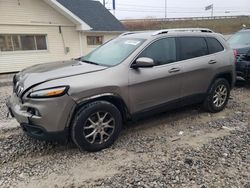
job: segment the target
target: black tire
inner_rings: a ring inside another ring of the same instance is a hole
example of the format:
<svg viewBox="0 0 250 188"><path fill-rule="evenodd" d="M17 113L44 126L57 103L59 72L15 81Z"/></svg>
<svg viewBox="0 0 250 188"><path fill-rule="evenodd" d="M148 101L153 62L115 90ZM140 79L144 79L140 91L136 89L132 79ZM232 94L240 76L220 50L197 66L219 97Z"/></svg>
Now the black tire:
<svg viewBox="0 0 250 188"><path fill-rule="evenodd" d="M71 129L71 137L74 143L81 149L93 152L99 151L108 147L111 146L118 137L122 127L122 119L120 111L112 104L108 102L104 101L95 101L84 106L78 111L74 118ZM110 127L115 127L113 128L103 128L105 124L104 119L109 117L112 121L112 117L115 120L110 122L113 125L107 125ZM94 134L92 139L98 141L98 137L99 139L99 143L90 143L90 138L92 137L87 138L92 132L90 131L93 129ZM102 112L104 117L102 125L103 126L101 129L100 127L96 128L97 126L101 126L100 118ZM102 134L105 129L109 131L110 137L106 135ZM101 143L101 140L104 140L104 137L108 137L105 142ZM91 122L95 122L94 123L95 128L94 129ZM91 133L86 133L87 131L91 132ZM97 128L99 132L96 132ZM92 120L90 122L89 118ZM99 121L98 119L99 116Z"/></svg>
<svg viewBox="0 0 250 188"><path fill-rule="evenodd" d="M222 78L218 78L213 82L208 91L207 97L206 98L203 104L203 108L207 111L212 113L216 113L222 111L224 109L228 102L230 94L230 87L229 83L226 79ZM221 106L216 106L216 104L214 104L214 97L216 93L215 93L219 86L223 86L222 85L224 86L227 92L226 97L225 95L225 100Z"/></svg>

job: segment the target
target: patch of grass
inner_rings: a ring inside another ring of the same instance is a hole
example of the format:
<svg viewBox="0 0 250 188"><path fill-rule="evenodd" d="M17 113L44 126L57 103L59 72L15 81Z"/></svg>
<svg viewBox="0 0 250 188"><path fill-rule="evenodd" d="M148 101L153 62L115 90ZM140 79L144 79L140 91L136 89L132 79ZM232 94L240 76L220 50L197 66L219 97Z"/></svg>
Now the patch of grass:
<svg viewBox="0 0 250 188"><path fill-rule="evenodd" d="M250 27L250 17L246 16L240 16L242 17L222 19L201 20L190 20L170 21L156 21L152 19L152 20L146 19L148 20L128 21L123 21L123 23L127 28L127 29L132 31L141 30L156 30L160 29L177 28L195 27L208 28L220 33L226 34L230 34L235 32L241 29L243 24L244 24L249 27Z"/></svg>

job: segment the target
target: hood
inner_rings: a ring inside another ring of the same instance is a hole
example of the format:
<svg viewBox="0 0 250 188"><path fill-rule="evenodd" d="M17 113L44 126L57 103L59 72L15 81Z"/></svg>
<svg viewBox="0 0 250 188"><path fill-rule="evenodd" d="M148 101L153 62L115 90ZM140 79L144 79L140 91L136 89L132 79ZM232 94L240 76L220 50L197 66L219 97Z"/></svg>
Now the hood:
<svg viewBox="0 0 250 188"><path fill-rule="evenodd" d="M238 54L246 54L249 50L250 52L250 45L243 45L245 46L239 45L232 45L234 46L230 46L235 50L237 50Z"/></svg>
<svg viewBox="0 0 250 188"><path fill-rule="evenodd" d="M103 70L107 68L107 67L96 65L90 64L75 60L70 60L72 61L64 61L48 63L36 65L25 69L17 74L14 79L14 82L18 82L18 85L22 86L23 91L32 86L52 80L77 75L90 73Z"/></svg>

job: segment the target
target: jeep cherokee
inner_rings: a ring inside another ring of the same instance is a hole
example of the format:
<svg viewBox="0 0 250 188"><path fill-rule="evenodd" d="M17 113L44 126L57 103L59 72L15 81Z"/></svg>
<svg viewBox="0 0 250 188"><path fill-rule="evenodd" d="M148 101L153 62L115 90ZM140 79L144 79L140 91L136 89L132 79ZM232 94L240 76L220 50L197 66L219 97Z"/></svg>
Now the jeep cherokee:
<svg viewBox="0 0 250 188"><path fill-rule="evenodd" d="M200 102L207 111L214 113L224 109L228 101L230 93L235 81L235 59L233 51L220 34L215 33L208 29L191 28L187 29L176 29L145 32L125 33L101 46L87 55L75 60L35 65L16 74L13 79L13 93L7 104L10 112L17 120L27 134L38 139L57 140L66 140L70 137L76 145L83 149L90 151L98 151L108 147L117 139L123 123L127 120L186 105Z"/></svg>

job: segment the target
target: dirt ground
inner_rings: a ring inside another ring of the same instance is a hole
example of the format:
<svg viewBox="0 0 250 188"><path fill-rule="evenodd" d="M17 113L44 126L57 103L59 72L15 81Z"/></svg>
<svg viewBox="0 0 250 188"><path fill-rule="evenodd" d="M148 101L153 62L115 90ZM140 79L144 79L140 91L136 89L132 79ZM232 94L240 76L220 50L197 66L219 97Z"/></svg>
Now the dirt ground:
<svg viewBox="0 0 250 188"><path fill-rule="evenodd" d="M4 103L11 90L10 86L0 87L0 131L0 187L146 187L199 187L203 188L210 187L239 187L250 188L250 86L241 86L234 89L227 107L223 112L212 114L205 112L196 105L164 113L135 122L130 122L125 127L116 143L111 148L95 153L80 151L71 143L63 145L56 143L48 143L34 140L26 136L16 124L15 120L5 117L7 112Z"/></svg>

